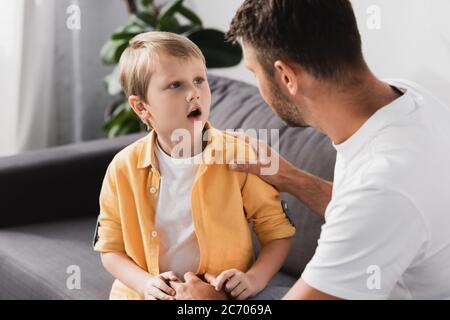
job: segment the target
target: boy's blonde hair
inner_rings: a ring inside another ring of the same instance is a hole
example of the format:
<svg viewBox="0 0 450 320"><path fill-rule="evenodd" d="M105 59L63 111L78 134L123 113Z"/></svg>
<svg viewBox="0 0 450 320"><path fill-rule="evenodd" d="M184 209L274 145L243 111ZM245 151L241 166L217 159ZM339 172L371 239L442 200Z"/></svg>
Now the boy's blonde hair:
<svg viewBox="0 0 450 320"><path fill-rule="evenodd" d="M156 55L161 54L167 54L177 58L186 59L196 57L201 59L205 64L205 59L200 49L192 41L185 37L180 35L168 32L157 32L153 31L139 34L130 40L129 45L122 54L119 63L119 77L120 83L124 92L127 97L134 95L138 96L142 101L147 103L147 94L148 86L153 69L154 60Z"/></svg>

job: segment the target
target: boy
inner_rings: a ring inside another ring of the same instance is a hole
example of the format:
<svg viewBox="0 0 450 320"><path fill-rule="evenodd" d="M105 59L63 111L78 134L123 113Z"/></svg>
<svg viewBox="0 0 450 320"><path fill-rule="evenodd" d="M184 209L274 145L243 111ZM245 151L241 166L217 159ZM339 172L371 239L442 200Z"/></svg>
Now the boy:
<svg viewBox="0 0 450 320"><path fill-rule="evenodd" d="M188 271L210 279L212 275L219 277L210 281L218 291L223 287L228 295L237 299L245 299L259 293L281 266L290 248L290 238L296 232L282 211L278 191L255 176L230 171L225 163L236 160L227 150L244 149L248 152L249 146L212 128L207 121L211 102L211 94L207 81L205 61L199 48L185 37L165 32L148 32L134 37L120 59L120 81L131 107L144 123L154 128L149 134L118 153L107 169L100 196L100 212L93 250L101 252L102 265L116 278L110 294L110 299L174 299L176 293L170 282L177 282ZM180 131L189 133L188 146L175 156L176 143L173 139L173 134ZM248 222L253 222L253 227L262 247L257 259L253 265L253 249ZM202 143L205 130L211 135L209 141ZM202 130L194 130L199 125Z"/></svg>

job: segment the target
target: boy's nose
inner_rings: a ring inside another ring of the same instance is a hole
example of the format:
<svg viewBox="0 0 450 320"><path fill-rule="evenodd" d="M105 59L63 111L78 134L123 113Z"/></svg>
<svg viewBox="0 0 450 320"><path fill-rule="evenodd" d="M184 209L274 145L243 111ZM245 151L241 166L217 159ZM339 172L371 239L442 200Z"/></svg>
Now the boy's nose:
<svg viewBox="0 0 450 320"><path fill-rule="evenodd" d="M196 94L194 95L190 95L186 97L187 102L190 103L194 101L199 99L200 97Z"/></svg>

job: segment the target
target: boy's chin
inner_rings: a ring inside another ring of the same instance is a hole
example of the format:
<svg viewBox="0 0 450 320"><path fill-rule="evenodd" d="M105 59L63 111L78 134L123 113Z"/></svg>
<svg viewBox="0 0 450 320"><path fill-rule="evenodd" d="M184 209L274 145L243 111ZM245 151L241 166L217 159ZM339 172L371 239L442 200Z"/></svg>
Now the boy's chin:
<svg viewBox="0 0 450 320"><path fill-rule="evenodd" d="M203 130L205 127L207 119L187 119L187 121L182 122L184 123L179 123L178 127L173 130L173 132L177 135L181 134L184 132L188 131L191 135L191 136L196 135L201 135Z"/></svg>
<svg viewBox="0 0 450 320"><path fill-rule="evenodd" d="M201 118L203 117L198 117L196 118L188 118L187 125L187 129L191 130L193 128L198 128L202 131L206 123L206 119Z"/></svg>

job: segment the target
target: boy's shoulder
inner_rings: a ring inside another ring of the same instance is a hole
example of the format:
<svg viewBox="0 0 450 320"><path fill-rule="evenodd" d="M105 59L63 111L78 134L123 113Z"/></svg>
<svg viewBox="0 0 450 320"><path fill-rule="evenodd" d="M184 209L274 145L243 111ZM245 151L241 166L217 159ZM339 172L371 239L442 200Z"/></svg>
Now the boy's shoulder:
<svg viewBox="0 0 450 320"><path fill-rule="evenodd" d="M220 130L219 129L211 128L211 134L213 138L213 142L211 148L214 149L216 156L220 156L220 159L225 160L225 163L228 163L239 160L243 160L247 161L256 159L256 154L250 143L247 142L237 137L229 132Z"/></svg>
<svg viewBox="0 0 450 320"><path fill-rule="evenodd" d="M130 144L118 152L113 158L110 164L110 167L116 170L127 168L137 168L139 160L140 155L143 147L146 143L148 143L151 138L152 132L149 133Z"/></svg>

